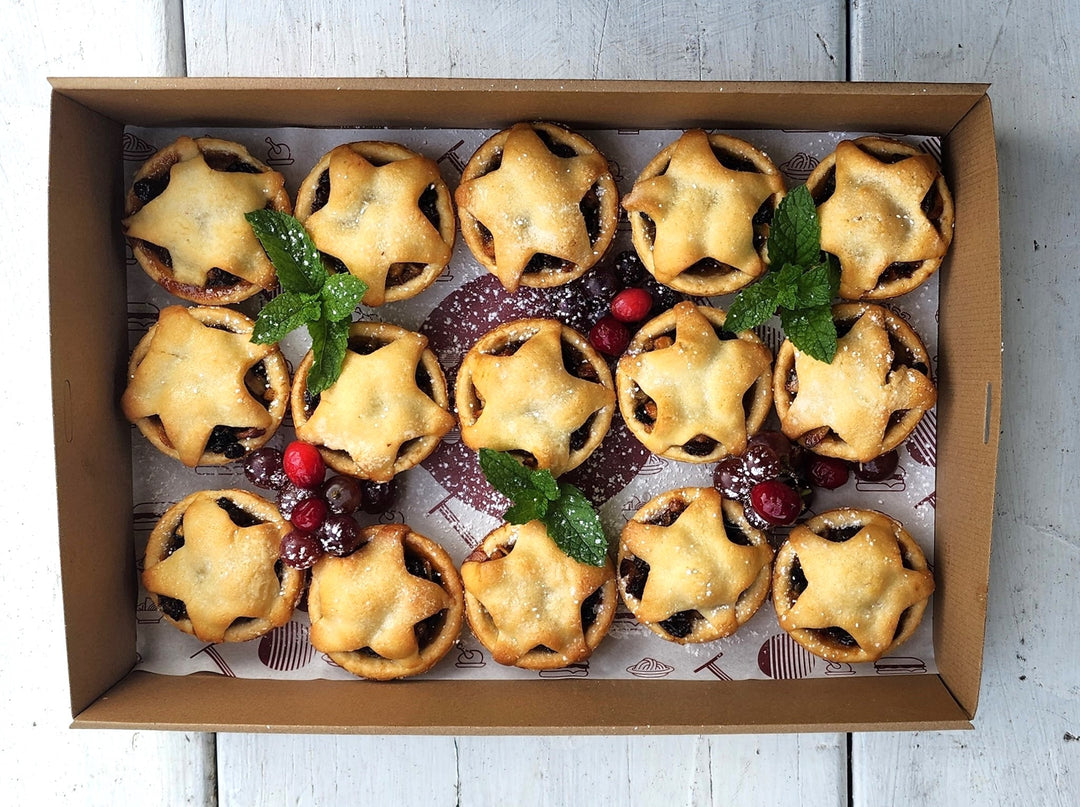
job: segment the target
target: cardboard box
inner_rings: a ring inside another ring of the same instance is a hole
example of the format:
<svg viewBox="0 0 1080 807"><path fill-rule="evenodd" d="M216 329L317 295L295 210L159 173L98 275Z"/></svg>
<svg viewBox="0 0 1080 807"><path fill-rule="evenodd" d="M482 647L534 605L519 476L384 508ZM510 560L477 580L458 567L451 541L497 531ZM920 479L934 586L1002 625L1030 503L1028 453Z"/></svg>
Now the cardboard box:
<svg viewBox="0 0 1080 807"><path fill-rule="evenodd" d="M50 310L60 549L73 726L242 731L402 733L709 733L969 728L977 706L982 662L1001 389L1000 282L997 162L991 111L985 85L779 83L269 79L53 79L49 195ZM122 206L120 146L123 125L467 126L497 128L522 119L553 119L577 128L743 128L840 129L941 134L943 159L956 207L955 241L941 275L937 484L934 635L938 674L865 678L764 681L405 681L401 682L240 680L216 675L170 677L134 672L136 564L133 556L129 426L118 409L127 360L124 247L119 224Z"/></svg>

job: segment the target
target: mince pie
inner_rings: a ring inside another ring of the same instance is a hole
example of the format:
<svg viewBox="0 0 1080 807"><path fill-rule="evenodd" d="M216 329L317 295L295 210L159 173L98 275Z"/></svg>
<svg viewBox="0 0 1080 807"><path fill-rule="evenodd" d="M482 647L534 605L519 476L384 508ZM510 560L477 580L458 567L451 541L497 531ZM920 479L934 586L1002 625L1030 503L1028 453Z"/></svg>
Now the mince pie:
<svg viewBox="0 0 1080 807"><path fill-rule="evenodd" d="M877 511L845 509L827 511L794 528L777 555L773 577L773 601L780 624L803 648L829 661L850 663L872 661L884 656L911 637L919 623L935 585L925 557L918 544L899 522Z"/></svg>
<svg viewBox="0 0 1080 807"><path fill-rule="evenodd" d="M231 642L251 640L289 622L304 587L305 574L283 563L278 556L281 540L291 529L273 504L254 494L240 489L195 492L168 509L152 531L147 545L142 582L156 606L170 623L205 642Z"/></svg>
<svg viewBox="0 0 1080 807"><path fill-rule="evenodd" d="M771 408L772 354L756 335L748 330L737 334L724 330L725 312L685 301L642 326L618 364L616 374L620 410L630 430L651 451L666 458L695 463L712 462L730 454L741 454L746 448L748 437L759 431Z"/></svg>
<svg viewBox="0 0 1080 807"><path fill-rule="evenodd" d="M130 361L128 385L122 397L123 412L158 449L191 467L198 465L224 465L264 445L272 437L285 415L289 397L289 376L285 360L275 345L258 345L249 341L254 325L246 316L227 308L170 306L162 310L158 319L135 348Z"/></svg>
<svg viewBox="0 0 1080 807"><path fill-rule="evenodd" d="M293 207L284 186L284 176L252 157L243 146L227 140L182 137L154 155L139 169L126 198L123 228L135 257L146 273L170 293L192 302L214 305L238 302L277 285L275 270L245 217L245 213L266 208L291 214Z"/></svg>
<svg viewBox="0 0 1080 807"><path fill-rule="evenodd" d="M764 533L752 527L744 518L741 504L723 499L715 487L673 489L654 498L636 513L622 531L618 561L618 587L625 605L641 623L666 640L685 644L711 641L731 634L752 617L767 597L771 581L772 550Z"/></svg>
<svg viewBox="0 0 1080 807"><path fill-rule="evenodd" d="M521 525L504 524L488 535L479 547L465 559L461 571L465 587L466 613L471 630L499 664L539 670L558 668L587 659L605 636L613 620L617 602L614 568L607 558L603 567L587 565L568 556L554 543L541 520Z"/></svg>
<svg viewBox="0 0 1080 807"><path fill-rule="evenodd" d="M778 352L773 384L776 408L784 434L816 453L851 461L866 462L896 447L910 435L925 412L936 404L936 389L930 377L928 353L919 337L902 318L881 306L865 303L844 303L832 307L838 335L837 353L829 365L795 348L787 339Z"/></svg>
<svg viewBox="0 0 1080 807"><path fill-rule="evenodd" d="M427 348L427 337L388 323L355 322L350 327L347 348L338 381L316 396L308 390L307 380L314 358L310 350L297 369L292 388L292 414L298 438L318 446L326 464L340 473L383 483L427 458L454 424L445 378L433 352Z"/></svg>
<svg viewBox="0 0 1080 807"><path fill-rule="evenodd" d="M618 192L605 157L585 138L553 123L520 123L491 137L476 152L465 167L456 195L463 238L477 260L497 277L506 289L514 292L519 286L552 287L572 281L597 263L613 241L618 218Z"/></svg>
<svg viewBox="0 0 1080 807"><path fill-rule="evenodd" d="M660 282L682 292L699 296L726 294L742 288L765 272L767 260L766 244L773 213L786 192L782 175L767 155L741 139L696 129L685 132L678 140L665 148L646 166L623 202L631 223L634 246L647 270Z"/></svg>
<svg viewBox="0 0 1080 807"><path fill-rule="evenodd" d="M369 287L362 300L369 307L412 297L429 287L450 262L456 227L452 197L435 162L394 142L366 141L340 145L324 156L303 181L297 196L296 214L329 264L362 279Z"/></svg>
<svg viewBox="0 0 1080 807"><path fill-rule="evenodd" d="M526 319L505 323L482 337L467 353L459 370L455 392L463 442L475 451L484 448L513 453L529 467L547 469L556 477L578 466L600 445L610 426L615 406L614 384L606 363L581 334L557 321L546 319Z"/></svg>
<svg viewBox="0 0 1080 807"><path fill-rule="evenodd" d="M840 143L834 153L823 159L806 181L819 211L822 249L836 255L841 265L840 296L847 299L883 299L905 294L921 284L938 269L952 241L954 216L953 199L935 157L907 144L887 138L865 137Z"/></svg>
<svg viewBox="0 0 1080 807"><path fill-rule="evenodd" d="M307 607L311 621L310 639L313 646L349 672L368 679L387 680L424 673L447 654L461 631L464 607L462 582L453 562L442 547L403 524L369 525L361 531L361 547L346 557L325 556L313 566Z"/></svg>

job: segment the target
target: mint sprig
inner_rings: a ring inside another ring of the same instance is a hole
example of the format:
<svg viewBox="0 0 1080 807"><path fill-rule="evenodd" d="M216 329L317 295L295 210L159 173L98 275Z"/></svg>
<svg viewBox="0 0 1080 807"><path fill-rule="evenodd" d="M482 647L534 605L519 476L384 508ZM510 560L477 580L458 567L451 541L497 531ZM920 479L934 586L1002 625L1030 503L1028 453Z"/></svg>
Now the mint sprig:
<svg viewBox="0 0 1080 807"><path fill-rule="evenodd" d="M571 558L593 566L603 566L606 562L608 542L596 511L581 491L573 485L558 482L548 470L530 470L507 453L481 448L479 454L480 466L491 485L501 493L511 499L512 505L503 516L510 524L524 524L534 520L541 520L557 546Z"/></svg>
<svg viewBox="0 0 1080 807"><path fill-rule="evenodd" d="M368 288L363 281L348 273L331 274L324 265L317 247L299 221L290 215L271 210L258 210L244 214L276 270L283 291L265 305L259 313L251 339L258 344L274 344L305 323L311 338L314 359L308 378L308 389L314 394L321 393L339 378L346 350L351 316Z"/></svg>
<svg viewBox="0 0 1080 807"><path fill-rule="evenodd" d="M820 244L820 224L811 194L805 186L799 186L786 196L777 207L770 229L768 248L771 269L755 283L740 292L727 313L725 329L737 332L756 327L778 313L786 335L797 348L821 361L831 363L837 349L837 335L831 312L831 302L839 290L839 269L835 257L822 252Z"/></svg>

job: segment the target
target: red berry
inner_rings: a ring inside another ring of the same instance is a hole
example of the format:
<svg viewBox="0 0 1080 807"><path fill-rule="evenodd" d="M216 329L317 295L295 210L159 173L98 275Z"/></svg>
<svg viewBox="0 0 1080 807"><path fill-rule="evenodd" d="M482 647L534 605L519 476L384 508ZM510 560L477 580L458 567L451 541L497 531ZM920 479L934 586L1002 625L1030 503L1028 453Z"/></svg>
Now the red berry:
<svg viewBox="0 0 1080 807"><path fill-rule="evenodd" d="M808 472L810 479L815 485L828 489L835 489L848 482L849 468L846 462L837 458L818 456L810 462Z"/></svg>
<svg viewBox="0 0 1080 807"><path fill-rule="evenodd" d="M899 459L897 450L892 450L856 467L855 474L860 480L875 482L882 481L892 476L896 470Z"/></svg>
<svg viewBox="0 0 1080 807"><path fill-rule="evenodd" d="M323 555L323 550L319 541L311 534L294 530L286 534L282 539L280 546L280 556L284 563L294 568L302 570L307 569L314 565Z"/></svg>
<svg viewBox="0 0 1080 807"><path fill-rule="evenodd" d="M750 497L753 508L763 519L773 525L779 526L792 524L803 510L803 502L798 492L793 488L777 479L771 479L756 484L751 490Z"/></svg>
<svg viewBox="0 0 1080 807"><path fill-rule="evenodd" d="M768 480L776 478L781 473L782 467L780 460L769 446L761 443L749 445L743 456L745 467L750 478L755 482Z"/></svg>
<svg viewBox="0 0 1080 807"><path fill-rule="evenodd" d="M323 480L325 473L325 465L321 455L315 446L301 441L293 441L287 447L283 456L283 467L286 474L293 483L299 487L311 489L319 485Z"/></svg>
<svg viewBox="0 0 1080 807"><path fill-rule="evenodd" d="M613 316L622 323L634 323L642 321L647 317L651 310L653 302L651 295L644 288L627 288L617 294L611 303L610 309Z"/></svg>
<svg viewBox="0 0 1080 807"><path fill-rule="evenodd" d="M607 356L614 357L620 356L626 349L630 340L630 333L624 324L611 315L607 315L600 319L589 332L589 340L597 351Z"/></svg>
<svg viewBox="0 0 1080 807"><path fill-rule="evenodd" d="M294 527L305 532L314 532L325 521L327 514L327 505L322 499L311 497L300 502L293 508L290 520Z"/></svg>
<svg viewBox="0 0 1080 807"><path fill-rule="evenodd" d="M748 495L753 482L748 475L742 457L728 456L719 461L714 471L714 485L726 499L740 500Z"/></svg>

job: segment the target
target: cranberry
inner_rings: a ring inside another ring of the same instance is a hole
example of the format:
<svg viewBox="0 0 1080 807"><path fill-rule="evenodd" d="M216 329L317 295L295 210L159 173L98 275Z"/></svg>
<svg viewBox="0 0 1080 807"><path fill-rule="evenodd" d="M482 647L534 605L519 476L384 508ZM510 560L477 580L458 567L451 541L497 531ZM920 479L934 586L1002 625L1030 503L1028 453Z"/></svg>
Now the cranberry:
<svg viewBox="0 0 1080 807"><path fill-rule="evenodd" d="M780 460L769 446L759 443L748 447L743 456L746 470L753 481L758 482L773 479L780 475L783 468Z"/></svg>
<svg viewBox="0 0 1080 807"><path fill-rule="evenodd" d="M316 536L323 550L329 554L339 557L344 557L355 551L360 543L360 529L356 521L350 515L329 515L317 531Z"/></svg>
<svg viewBox="0 0 1080 807"><path fill-rule="evenodd" d="M277 500L278 508L283 518L287 520L291 519L294 509L303 501L313 498L317 495L315 491L307 488L302 488L297 486L290 481L286 481L284 485L279 489Z"/></svg>
<svg viewBox="0 0 1080 807"><path fill-rule="evenodd" d="M394 481L382 483L365 480L361 480L362 503L361 508L364 512L375 515L379 515L387 511L393 503L395 492Z"/></svg>
<svg viewBox="0 0 1080 807"><path fill-rule="evenodd" d="M627 288L616 295L610 306L612 315L622 323L635 323L644 320L650 313L653 302L651 295L643 288Z"/></svg>
<svg viewBox="0 0 1080 807"><path fill-rule="evenodd" d="M753 509L766 521L776 526L792 524L803 510L803 500L794 488L777 479L769 479L755 485L751 490L750 498Z"/></svg>
<svg viewBox="0 0 1080 807"><path fill-rule="evenodd" d="M630 333L624 324L611 315L607 315L600 319L589 333L589 340L597 351L610 357L620 356L626 349L630 340Z"/></svg>
<svg viewBox="0 0 1080 807"><path fill-rule="evenodd" d="M742 500L748 495L753 482L748 475L743 460L739 457L729 456L719 461L714 472L714 484L724 497L734 500Z"/></svg>
<svg viewBox="0 0 1080 807"><path fill-rule="evenodd" d="M293 530L286 534L282 539L280 546L280 555L284 563L294 568L302 570L307 569L314 565L323 555L323 550L318 540L309 533Z"/></svg>
<svg viewBox="0 0 1080 807"><path fill-rule="evenodd" d="M848 482L849 468L846 462L836 458L820 456L815 458L810 462L808 471L810 480L816 485L828 489L835 489Z"/></svg>
<svg viewBox="0 0 1080 807"><path fill-rule="evenodd" d="M287 447L283 456L283 467L289 479L297 486L303 488L313 488L322 483L325 473L325 466L321 455L315 446L301 441L293 441Z"/></svg>
<svg viewBox="0 0 1080 807"><path fill-rule="evenodd" d="M898 465L899 459L897 450L892 450L865 463L860 463L855 469L855 476L863 481L877 482L885 480L894 474Z"/></svg>
<svg viewBox="0 0 1080 807"><path fill-rule="evenodd" d="M293 509L290 520L294 527L305 532L314 532L323 522L327 515L327 505L321 498L313 497L299 502Z"/></svg>
<svg viewBox="0 0 1080 807"><path fill-rule="evenodd" d="M341 475L332 476L323 486L321 492L330 512L334 514L349 514L355 512L361 505L363 498L360 483L352 477Z"/></svg>

